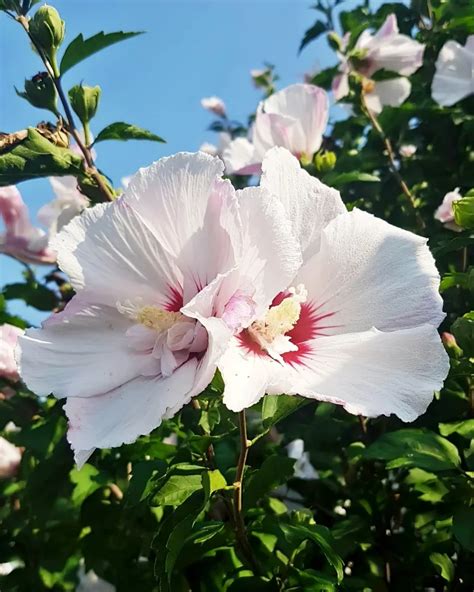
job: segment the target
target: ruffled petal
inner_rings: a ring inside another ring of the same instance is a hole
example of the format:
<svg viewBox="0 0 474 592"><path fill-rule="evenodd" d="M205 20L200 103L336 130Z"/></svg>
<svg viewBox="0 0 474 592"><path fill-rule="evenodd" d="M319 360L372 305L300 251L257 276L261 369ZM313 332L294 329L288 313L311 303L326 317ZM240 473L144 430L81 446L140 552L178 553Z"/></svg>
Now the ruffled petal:
<svg viewBox="0 0 474 592"><path fill-rule="evenodd" d="M58 397L89 397L106 392L140 375L140 367L144 362L144 356L132 348L126 333L132 322L113 308L101 305L78 304L77 295L66 308L64 312L54 315L44 324L42 329L28 329L25 335L19 338L17 356L22 378L30 389L40 395L46 395L52 392Z"/></svg>
<svg viewBox="0 0 474 592"><path fill-rule="evenodd" d="M317 338L310 343L312 355L307 356L304 364L287 368L285 375L279 374L280 382L272 385L267 390L271 395L284 392L331 402L342 405L351 413L364 415L369 417L394 414L404 421L412 421L425 411L432 399L434 391L439 390L449 370L449 360L436 329L429 324L418 327L386 333L372 329L365 332Z"/></svg>
<svg viewBox="0 0 474 592"><path fill-rule="evenodd" d="M68 439L75 453L76 462L81 465L94 448L109 448L132 442L139 436L147 434L157 427L170 409L179 409L190 400L189 394L194 382L197 363L197 359L190 359L166 379L160 378L151 379L140 377L102 395L88 398L71 397L66 401L65 410L69 420Z"/></svg>
<svg viewBox="0 0 474 592"><path fill-rule="evenodd" d="M303 283L308 291L308 297L315 309L317 316L326 319L327 334L337 334L364 331L375 327L380 330L394 331L428 323L437 327L445 316L442 310L443 303L438 291L440 278L426 239L391 225L367 213L356 209L332 220L322 232L320 250L303 267L294 284Z"/></svg>
<svg viewBox="0 0 474 592"><path fill-rule="evenodd" d="M297 159L284 149L280 148L275 148L268 152L263 164L263 173L260 185L281 201L290 220L294 235L300 240L305 260L318 251L321 231L333 218L346 210L338 191L325 185L302 169Z"/></svg>

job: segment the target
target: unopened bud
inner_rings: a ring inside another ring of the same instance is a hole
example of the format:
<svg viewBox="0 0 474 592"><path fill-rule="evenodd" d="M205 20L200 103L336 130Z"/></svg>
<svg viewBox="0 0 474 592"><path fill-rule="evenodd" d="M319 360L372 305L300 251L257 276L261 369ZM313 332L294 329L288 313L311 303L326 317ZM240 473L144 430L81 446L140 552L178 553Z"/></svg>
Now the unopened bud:
<svg viewBox="0 0 474 592"><path fill-rule="evenodd" d="M101 88L98 86L93 87L78 85L76 85L70 89L68 93L72 108L79 118L85 127L91 119L95 116L98 106L101 93Z"/></svg>
<svg viewBox="0 0 474 592"><path fill-rule="evenodd" d="M46 109L56 114L57 114L57 93L53 81L47 72L40 72L34 76L29 80L25 80L23 93L15 89L18 95L26 99L32 106L42 109Z"/></svg>
<svg viewBox="0 0 474 592"><path fill-rule="evenodd" d="M336 51L343 51L343 41L339 35L334 31L330 31L327 35L328 45L329 43L330 47Z"/></svg>
<svg viewBox="0 0 474 592"><path fill-rule="evenodd" d="M319 151L314 157L314 164L319 173L325 173L330 171L334 168L336 164L337 158L335 153L331 151Z"/></svg>
<svg viewBox="0 0 474 592"><path fill-rule="evenodd" d="M54 66L56 53L64 38L65 30L65 25L56 9L51 6L45 5L40 7L31 20L29 24L29 29L31 34L35 41L41 48Z"/></svg>
<svg viewBox="0 0 474 592"><path fill-rule="evenodd" d="M446 350L451 356L456 357L460 356L462 354L462 350L458 345L455 338L450 332L444 332L441 334L441 338Z"/></svg>

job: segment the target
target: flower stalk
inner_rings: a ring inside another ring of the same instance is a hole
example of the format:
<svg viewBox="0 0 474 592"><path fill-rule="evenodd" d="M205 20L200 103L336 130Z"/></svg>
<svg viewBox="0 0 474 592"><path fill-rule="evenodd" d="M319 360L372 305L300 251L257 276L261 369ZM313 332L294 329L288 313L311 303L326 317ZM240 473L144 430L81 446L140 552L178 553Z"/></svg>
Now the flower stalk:
<svg viewBox="0 0 474 592"><path fill-rule="evenodd" d="M243 496L242 496L244 472L249 449L252 444L247 435L246 419L245 410L239 412L240 451L236 472L234 483L233 505L234 513L234 524L237 542L239 548L254 572L258 573L259 569L248 539L243 514Z"/></svg>
<svg viewBox="0 0 474 592"><path fill-rule="evenodd" d="M425 224L423 219L418 211L414 197L398 170L396 162L396 157L390 140L384 131L376 116L370 108L367 103L364 91L362 90L361 96L362 106L368 117L374 130L378 133L385 146L389 161L391 171L398 182L403 193L406 197L415 216L418 229L422 233L425 229Z"/></svg>
<svg viewBox="0 0 474 592"><path fill-rule="evenodd" d="M14 17L20 24L26 33L45 66L46 70L51 78L56 89L66 117L67 129L74 139L84 157L87 171L94 180L104 197L105 201L113 201L115 197L96 167L93 160L91 151L87 141L83 141L76 127L73 115L61 84L60 73L56 64L52 64L30 30L28 18L20 14L18 17Z"/></svg>

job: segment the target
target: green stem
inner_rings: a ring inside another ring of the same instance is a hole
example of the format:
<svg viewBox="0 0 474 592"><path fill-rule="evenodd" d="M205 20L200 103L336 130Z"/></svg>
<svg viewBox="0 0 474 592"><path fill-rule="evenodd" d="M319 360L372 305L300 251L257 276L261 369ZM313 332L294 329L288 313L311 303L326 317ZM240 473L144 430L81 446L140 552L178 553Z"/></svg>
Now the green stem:
<svg viewBox="0 0 474 592"><path fill-rule="evenodd" d="M76 128L73 115L61 84L60 74L55 59L52 64L30 31L28 19L21 15L15 18L24 29L30 40L44 64L47 71L53 82L64 110L67 123L67 129L74 139L82 153L87 167L87 171L94 180L104 196L106 201L113 201L115 197L105 182L102 176L95 166L90 149L82 140Z"/></svg>
<svg viewBox="0 0 474 592"><path fill-rule="evenodd" d="M375 130L379 135L385 146L389 161L391 172L397 180L404 195L405 195L410 206L413 211L419 231L422 232L425 230L425 224L423 219L418 212L415 199L401 175L397 167L395 154L390 140L386 135L382 127L375 114L370 109L365 98L364 90L362 90L361 98L362 106Z"/></svg>
<svg viewBox="0 0 474 592"><path fill-rule="evenodd" d="M248 539L243 514L243 499L242 495L245 467L249 449L252 443L248 440L247 433L245 409L239 413L240 443L240 452L234 482L233 508L234 510L234 524L237 542L239 548L254 572L258 573L259 569Z"/></svg>

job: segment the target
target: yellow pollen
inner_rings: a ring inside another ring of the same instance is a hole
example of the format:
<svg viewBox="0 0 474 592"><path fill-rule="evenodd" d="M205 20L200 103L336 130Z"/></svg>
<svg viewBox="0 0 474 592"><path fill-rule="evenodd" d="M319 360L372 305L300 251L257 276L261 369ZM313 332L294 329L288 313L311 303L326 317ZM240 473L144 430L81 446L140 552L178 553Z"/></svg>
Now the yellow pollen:
<svg viewBox="0 0 474 592"><path fill-rule="evenodd" d="M301 312L301 303L306 301L307 293L303 286L298 286L297 290L293 289L290 290L292 295L287 297L279 304L270 308L267 312L263 320L254 322L249 329L252 336L263 346L263 342L269 344L273 342L278 336L284 335L293 329L299 319Z"/></svg>
<svg viewBox="0 0 474 592"><path fill-rule="evenodd" d="M175 323L179 321L182 316L181 312L172 312L153 306L145 306L139 310L136 316L136 320L141 324L151 329L158 331L166 331L172 327Z"/></svg>

